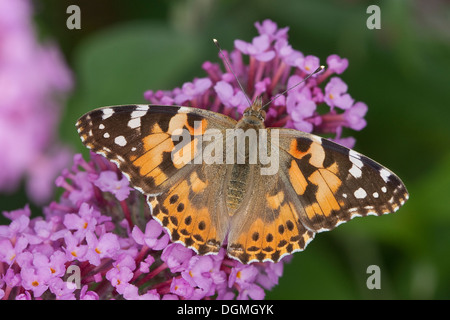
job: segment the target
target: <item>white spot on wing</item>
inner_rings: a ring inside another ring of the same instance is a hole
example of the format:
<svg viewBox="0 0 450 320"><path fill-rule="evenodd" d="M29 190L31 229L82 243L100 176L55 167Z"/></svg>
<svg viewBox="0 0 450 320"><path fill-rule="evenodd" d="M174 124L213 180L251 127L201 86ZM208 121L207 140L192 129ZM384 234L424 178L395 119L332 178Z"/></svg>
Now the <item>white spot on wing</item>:
<svg viewBox="0 0 450 320"><path fill-rule="evenodd" d="M105 125L104 124L100 124L98 128L101 130L105 129Z"/></svg>
<svg viewBox="0 0 450 320"><path fill-rule="evenodd" d="M349 159L353 164L359 168L361 168L363 166L363 162L360 159L360 155L354 151L352 150L350 150L349 153Z"/></svg>
<svg viewBox="0 0 450 320"><path fill-rule="evenodd" d="M141 124L140 117L133 118L133 116L131 120L129 120L128 125L129 128L134 129L140 127Z"/></svg>
<svg viewBox="0 0 450 320"><path fill-rule="evenodd" d="M149 105L136 105L135 108L136 111L148 111L149 109Z"/></svg>
<svg viewBox="0 0 450 320"><path fill-rule="evenodd" d="M381 189L382 192L385 193L387 192L387 189L384 185Z"/></svg>
<svg viewBox="0 0 450 320"><path fill-rule="evenodd" d="M147 112L149 110L136 110L132 112L130 116L132 119L137 118L143 117Z"/></svg>
<svg viewBox="0 0 450 320"><path fill-rule="evenodd" d="M362 172L360 168L359 168L354 164L353 164L350 170L349 171L349 172L352 176L356 178L360 178L362 176ZM351 157L350 159L352 159Z"/></svg>
<svg viewBox="0 0 450 320"><path fill-rule="evenodd" d="M188 107L182 106L178 109L179 114L180 113L187 113L192 112L192 109Z"/></svg>
<svg viewBox="0 0 450 320"><path fill-rule="evenodd" d="M349 151L349 155L354 158L359 159L360 159L360 155L356 152L355 151L350 149Z"/></svg>
<svg viewBox="0 0 450 320"><path fill-rule="evenodd" d="M391 173L385 169L383 168L380 170L380 174L383 180L387 183L389 178L391 175Z"/></svg>
<svg viewBox="0 0 450 320"><path fill-rule="evenodd" d="M358 199L364 199L367 195L366 191L362 188L357 189L354 193L354 196Z"/></svg>
<svg viewBox="0 0 450 320"><path fill-rule="evenodd" d="M374 198L378 198L379 196L378 192L374 192L373 195Z"/></svg>
<svg viewBox="0 0 450 320"><path fill-rule="evenodd" d="M102 119L104 120L110 117L114 112L115 111L111 108L105 108L101 111L103 112Z"/></svg>
<svg viewBox="0 0 450 320"><path fill-rule="evenodd" d="M110 136L111 135L107 132L105 132L103 136L105 138L109 138Z"/></svg>
<svg viewBox="0 0 450 320"><path fill-rule="evenodd" d="M117 136L114 140L114 142L118 145L123 147L124 146L128 143L127 142L124 136Z"/></svg>

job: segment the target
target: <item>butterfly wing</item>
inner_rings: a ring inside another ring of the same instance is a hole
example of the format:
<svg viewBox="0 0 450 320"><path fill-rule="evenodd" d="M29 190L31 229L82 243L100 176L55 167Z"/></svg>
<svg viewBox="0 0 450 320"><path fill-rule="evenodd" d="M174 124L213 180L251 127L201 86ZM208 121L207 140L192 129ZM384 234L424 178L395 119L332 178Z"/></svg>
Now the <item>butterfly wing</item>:
<svg viewBox="0 0 450 320"><path fill-rule="evenodd" d="M371 159L359 153L326 139L293 130L284 129L280 135L280 149L289 155L289 161L284 162L286 172L293 189L298 196L299 202L304 209L302 216L302 222L309 228L318 232L330 230L340 224L358 216L380 215L397 211L405 202L409 196L405 186L398 176L388 169Z"/></svg>
<svg viewBox="0 0 450 320"><path fill-rule="evenodd" d="M243 263L270 261L277 262L284 256L304 249L309 242L314 238L315 232L305 227L300 218L302 208L295 207L295 202L289 181L284 180L285 176L281 169L274 175L261 175L259 166L255 166L251 172L252 180L252 193L248 202L243 203L233 216L228 237L228 246L227 251L229 256Z"/></svg>
<svg viewBox="0 0 450 320"><path fill-rule="evenodd" d="M408 193L402 181L391 171L365 156L326 139L317 136L288 129L280 129L278 142L272 139L272 144L276 144L280 163L279 170L275 175L261 175L258 180L257 196L233 217L229 239L229 255L245 263L252 261L277 261L287 254L302 250L313 238L315 233L329 230L357 216L378 215L397 211L408 198Z"/></svg>
<svg viewBox="0 0 450 320"><path fill-rule="evenodd" d="M201 143L207 130L211 132L224 130L235 126L236 121L223 115L205 110L187 107L171 106L133 105L102 108L90 112L81 117L77 123L78 132L83 142L87 147L113 161L128 178L133 186L147 196L152 209L152 214L169 232L173 241L180 242L202 254L218 251L225 237L229 222L228 216L224 213L226 209L221 197L216 196L222 192L224 182L217 179L218 175L226 175L227 166L207 165L195 160L201 155L202 148L213 142Z"/></svg>

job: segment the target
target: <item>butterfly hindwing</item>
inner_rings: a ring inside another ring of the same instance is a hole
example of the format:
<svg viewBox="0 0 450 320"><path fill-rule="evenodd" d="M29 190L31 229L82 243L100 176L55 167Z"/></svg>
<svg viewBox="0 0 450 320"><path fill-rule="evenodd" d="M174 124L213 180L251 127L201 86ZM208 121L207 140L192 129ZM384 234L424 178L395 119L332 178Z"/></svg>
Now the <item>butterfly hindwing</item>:
<svg viewBox="0 0 450 320"><path fill-rule="evenodd" d="M297 206L296 195L290 192L290 182L286 180L281 169L275 175L260 175L257 165L253 173L253 182L252 186L254 191L250 201L244 204L235 214L231 222L230 233L228 239L228 255L244 263L270 261L277 262L284 256L304 249L314 237L315 233L305 227L301 220L302 206Z"/></svg>
<svg viewBox="0 0 450 320"><path fill-rule="evenodd" d="M217 180L217 176L225 176L227 168L224 166L205 166L197 165L195 170L192 171L185 179L181 179L166 192L149 198L148 201L152 210L152 214L170 233L172 241L181 243L188 247L194 249L198 254L218 253L225 239L229 223L229 217L226 211L226 205L223 197L218 196L223 188L224 180Z"/></svg>

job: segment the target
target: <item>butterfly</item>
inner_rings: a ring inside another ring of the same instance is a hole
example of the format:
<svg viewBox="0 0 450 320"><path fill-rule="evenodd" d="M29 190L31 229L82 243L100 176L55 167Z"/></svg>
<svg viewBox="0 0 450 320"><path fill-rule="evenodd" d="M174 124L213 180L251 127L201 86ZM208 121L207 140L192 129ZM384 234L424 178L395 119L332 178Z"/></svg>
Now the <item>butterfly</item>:
<svg viewBox="0 0 450 320"><path fill-rule="evenodd" d="M282 257L304 249L317 233L330 230L356 216L379 215L397 211L409 197L406 187L394 173L366 156L319 136L287 128L264 128L265 113L260 100L255 100L239 121L215 112L186 106L129 105L107 107L94 110L81 117L76 124L81 139L85 146L113 161L128 178L132 186L146 195L152 216L167 230L173 242L180 243L201 255L216 254L226 243L228 256L244 264L267 261L278 262ZM266 154L279 163L263 163L263 157L251 163L252 155L258 151L250 140L250 132L254 132L258 141L266 142ZM232 136L237 139L244 137L240 146L231 144ZM276 169L264 174L262 170L270 171L270 166Z"/></svg>

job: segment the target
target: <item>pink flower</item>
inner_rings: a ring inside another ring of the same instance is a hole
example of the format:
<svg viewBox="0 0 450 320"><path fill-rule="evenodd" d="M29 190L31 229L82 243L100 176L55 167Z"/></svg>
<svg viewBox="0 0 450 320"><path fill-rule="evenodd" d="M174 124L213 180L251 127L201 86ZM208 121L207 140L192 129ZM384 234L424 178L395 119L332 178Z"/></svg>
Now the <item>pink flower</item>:
<svg viewBox="0 0 450 320"><path fill-rule="evenodd" d="M330 70L338 74L340 74L344 72L348 66L348 59L344 58L340 58L339 56L334 54L335 55L330 55L327 59L328 70Z"/></svg>
<svg viewBox="0 0 450 320"><path fill-rule="evenodd" d="M181 104L188 100L192 100L195 96L200 95L205 92L205 91L211 87L212 83L209 78L204 78L202 79L196 79L191 83L185 83L182 87L181 92L175 97L174 102L177 104Z"/></svg>
<svg viewBox="0 0 450 320"><path fill-rule="evenodd" d="M160 297L156 290L148 290L145 294L139 295L138 289L139 288L131 284L128 284L125 288L123 294L124 298L128 300L158 300L161 298Z"/></svg>
<svg viewBox="0 0 450 320"><path fill-rule="evenodd" d="M4 239L0 240L0 258L1 260L9 265L13 263L18 255L22 253L24 249L28 246L28 242L25 237L22 236L17 239L14 244L9 240L8 239Z"/></svg>
<svg viewBox="0 0 450 320"><path fill-rule="evenodd" d="M86 240L89 248L86 254L86 258L88 259L90 263L96 266L100 264L102 258L108 257L109 258L113 258L120 248L120 246L117 235L110 233L106 233L102 235L98 238L94 233L88 232L86 235Z"/></svg>
<svg viewBox="0 0 450 320"><path fill-rule="evenodd" d="M360 112L356 120L356 111L352 109L354 101L348 92L348 87L339 77L333 77L328 81L329 77L334 74L342 74L348 66L348 60L332 53L327 59L328 69L310 77L306 82L282 95L279 94L296 85L320 66L320 59L313 55L305 55L291 46L288 41L288 28L278 28L277 24L270 20L254 23L259 33L251 42L235 40L232 52L223 51L219 56L222 60L227 59L250 99L247 99L225 63L223 70L219 64L206 61L202 66L206 73L209 82L199 90L191 90L189 94L184 94L185 86L197 88L196 82L184 84L183 89L176 88L171 91L147 91L143 96L152 103L165 105L169 101L181 102L182 105L211 110L238 119L242 116L242 112L250 105L248 101L262 95L264 101L270 101L265 122L267 127L286 127L316 134L334 134L334 140L353 146L355 140L351 137L341 137L341 126L362 129L365 125L364 115ZM176 98L182 95L183 99ZM243 61L249 61L248 65Z"/></svg>
<svg viewBox="0 0 450 320"><path fill-rule="evenodd" d="M176 278L172 280L170 288L170 292L179 296L186 299L190 299L194 292L194 287L189 284L189 282L182 278Z"/></svg>
<svg viewBox="0 0 450 320"><path fill-rule="evenodd" d="M165 248L162 253L161 258L167 265L172 272L179 272L185 270L188 264L190 259L193 255L193 251L187 248L180 244L176 243L172 243Z"/></svg>
<svg viewBox="0 0 450 320"><path fill-rule="evenodd" d="M43 44L39 43L32 24L31 2L27 0L3 0L0 4L0 145L3 154L0 160L0 192L12 192L16 190L24 178L26 182L25 187L30 198L37 203L47 202L53 194L54 186L53 181L62 169L70 160L70 149L58 140L56 135L64 97L72 89L72 77L59 51L54 45L49 43Z"/></svg>
<svg viewBox="0 0 450 320"><path fill-rule="evenodd" d="M347 92L347 86L341 79L337 77L333 77L327 85L326 84L325 90L324 101L332 108L336 106L342 109L348 109L352 106L354 101L351 97Z"/></svg>
<svg viewBox="0 0 450 320"><path fill-rule="evenodd" d="M344 125L354 130L358 131L362 129L366 126L366 121L364 117L368 110L368 108L366 104L362 102L357 102L349 109L344 112L345 118L348 122Z"/></svg>
<svg viewBox="0 0 450 320"><path fill-rule="evenodd" d="M218 81L214 87L215 90L220 100L226 107L231 108L238 108L238 112L244 112L242 108L246 106L246 99L245 95L241 90L237 90L230 84L224 81Z"/></svg>
<svg viewBox="0 0 450 320"><path fill-rule="evenodd" d="M22 268L20 275L22 279L21 284L25 290L28 290L32 292L34 297L40 297L48 288L47 279L47 275L41 273L35 268L30 267L28 268Z"/></svg>
<svg viewBox="0 0 450 320"><path fill-rule="evenodd" d="M121 201L127 198L129 194L132 189L129 186L129 182L126 177L122 177L119 180L116 172L110 171L102 171L94 183L101 190L105 192L110 192L114 194L119 201Z"/></svg>
<svg viewBox="0 0 450 320"><path fill-rule="evenodd" d="M255 23L255 26L259 33L262 34L268 35L271 41L279 39L283 39L287 38L287 33L289 29L288 27L283 28L279 30L277 24L269 19L265 19L262 23L258 22Z"/></svg>
<svg viewBox="0 0 450 320"><path fill-rule="evenodd" d="M287 65L292 66L300 66L304 60L304 57L302 53L298 51L293 49L291 45L290 46L287 40L287 39L282 38L282 39L277 40L274 46L275 49L278 54Z"/></svg>
<svg viewBox="0 0 450 320"><path fill-rule="evenodd" d="M241 40L235 40L235 47L243 53L253 56L256 60L260 61L265 62L272 60L275 56L275 51L270 50L270 39L268 35L262 33L262 35L254 38L252 43L248 43Z"/></svg>
<svg viewBox="0 0 450 320"><path fill-rule="evenodd" d="M308 74L313 72L318 68L320 67L320 62L319 58L311 55L308 55L303 59L299 65L299 68L303 71Z"/></svg>
<svg viewBox="0 0 450 320"><path fill-rule="evenodd" d="M129 284L129 282L133 277L133 273L131 269L127 267L122 267L118 268L114 268L109 270L106 274L106 278L110 281L112 286L116 289L118 293L123 294Z"/></svg>
<svg viewBox="0 0 450 320"><path fill-rule="evenodd" d="M213 283L211 276L211 272L213 268L213 259L209 256L195 256L190 259L188 267L181 273L182 277L193 286L197 286L207 292L209 292Z"/></svg>
<svg viewBox="0 0 450 320"><path fill-rule="evenodd" d="M135 241L139 244L144 244L150 248L154 250L161 250L168 246L169 241L169 237L167 233L157 221L152 219L146 225L145 234L136 226L133 227L132 235Z"/></svg>

